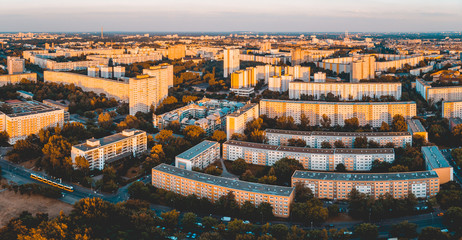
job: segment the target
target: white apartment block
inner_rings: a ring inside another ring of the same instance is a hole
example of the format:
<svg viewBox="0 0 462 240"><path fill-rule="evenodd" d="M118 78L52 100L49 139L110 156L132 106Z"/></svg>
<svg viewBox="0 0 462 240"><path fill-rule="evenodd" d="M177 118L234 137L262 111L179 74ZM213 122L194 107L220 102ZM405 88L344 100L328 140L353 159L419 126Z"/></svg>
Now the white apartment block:
<svg viewBox="0 0 462 240"><path fill-rule="evenodd" d="M347 148L351 148L354 146L354 142L357 137L366 137L368 141L374 141L384 147L387 143L393 143L395 147L404 147L408 144L412 145L412 135L408 132L336 132L314 131L298 131L288 130L270 129L266 129L266 136L270 145L287 145L290 139L300 139L305 141L307 146L314 148L321 148L321 144L324 142L328 142L333 146L335 141L342 141Z"/></svg>
<svg viewBox="0 0 462 240"><path fill-rule="evenodd" d="M191 170L195 167L200 169L204 169L212 163L220 158L220 144L217 142L205 140L184 152L180 154L175 157L175 166L182 169Z"/></svg>
<svg viewBox="0 0 462 240"><path fill-rule="evenodd" d="M173 82L174 77L173 72L173 65L167 64L161 64L159 65L150 67L149 69L143 69L143 74L146 74L152 77L154 77L158 78L161 84L161 88L168 93L168 88L173 87L174 83Z"/></svg>
<svg viewBox="0 0 462 240"><path fill-rule="evenodd" d="M276 162L282 158L291 158L300 162L305 169L323 171L334 171L338 164L344 164L347 170L352 171L369 171L374 160L384 161L390 163L395 160L394 148L360 149L350 149L346 148L328 149L323 149L296 147L279 146L257 143L229 140L223 144L223 159L234 161L239 158L244 159L247 163L256 165L271 166Z"/></svg>
<svg viewBox="0 0 462 240"><path fill-rule="evenodd" d="M416 89L419 94L426 100L429 101L430 99L434 101L435 102L437 102L441 100L448 101L461 101L462 99L462 86L453 86L437 87L433 87L431 86L431 82L426 82L425 80L421 79L417 79L416 82Z"/></svg>
<svg viewBox="0 0 462 240"><path fill-rule="evenodd" d="M84 157L89 163L90 170L96 169L100 170L104 169L105 165L125 157L132 156L136 157L139 156L147 151L147 136L145 131L134 129L127 129L119 133L98 139L89 139L84 143L73 146L71 150L71 157L74 165L76 156Z"/></svg>
<svg viewBox="0 0 462 240"><path fill-rule="evenodd" d="M379 98L382 96L394 96L398 101L401 97L402 91L402 84L398 82L398 83L379 82L359 83L329 82L307 82L293 81L288 84L289 96L290 99L300 99L302 95L312 95L315 99L319 99L322 95L327 96L328 93L331 93L335 96L339 96L341 100L360 100L364 97Z"/></svg>
<svg viewBox="0 0 462 240"><path fill-rule="evenodd" d="M269 91L284 92L288 90L289 90L290 83L294 80L294 77L291 75L284 75L280 76L274 76L269 78L268 87Z"/></svg>
<svg viewBox="0 0 462 240"><path fill-rule="evenodd" d="M445 118L462 118L462 101L443 101L442 104L442 117Z"/></svg>
<svg viewBox="0 0 462 240"><path fill-rule="evenodd" d="M255 103L249 103L235 112L226 116L226 129L227 139L229 140L234 133L236 133L243 134L246 124L247 123L259 117L259 105Z"/></svg>
<svg viewBox="0 0 462 240"><path fill-rule="evenodd" d="M339 125L343 127L345 119L349 119L354 117L358 118L360 126L369 124L373 127L380 127L383 122L391 125L394 116L398 114L403 116L406 120L416 116L416 102L329 102L307 101L276 100L274 99L262 99L260 102L260 115L266 115L271 118L280 117L293 117L295 123L300 123L302 114L306 116L309 120L311 125L320 126L322 116L325 114L331 121L331 126Z"/></svg>

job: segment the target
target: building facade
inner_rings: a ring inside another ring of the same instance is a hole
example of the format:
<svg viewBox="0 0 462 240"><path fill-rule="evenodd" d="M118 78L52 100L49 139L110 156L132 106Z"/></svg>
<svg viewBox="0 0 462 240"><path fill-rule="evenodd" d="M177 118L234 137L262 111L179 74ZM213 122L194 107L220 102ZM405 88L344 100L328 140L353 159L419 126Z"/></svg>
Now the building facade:
<svg viewBox="0 0 462 240"><path fill-rule="evenodd" d="M150 111L151 106L157 107L168 95L168 87L166 82L162 82L162 78L152 77L148 75L141 75L134 78L129 78L129 114L134 116L138 112L142 112L146 113Z"/></svg>
<svg viewBox="0 0 462 240"><path fill-rule="evenodd" d="M354 146L354 142L357 137L366 137L368 141L373 141L383 146L391 142L396 147L404 147L408 144L412 145L412 135L408 132L336 132L314 131L298 131L274 129L266 129L266 137L268 140L268 144L273 145L287 145L290 139L299 139L304 140L309 147L314 148L321 148L322 142L328 142L333 146L336 141L342 141L347 148L351 148Z"/></svg>
<svg viewBox="0 0 462 240"><path fill-rule="evenodd" d="M292 186L298 183L302 183L312 191L315 197L322 199L343 200L347 200L350 192L354 189L362 193L372 196L376 199L388 193L396 199L407 197L412 192L417 198L427 198L435 196L439 191L439 178L435 171L408 172L392 173L343 173L323 172L301 171L296 170L292 177Z"/></svg>
<svg viewBox="0 0 462 240"><path fill-rule="evenodd" d="M100 170L104 169L105 164L110 163L125 157L132 156L136 157L139 156L147 151L147 136L145 131L134 129L127 129L119 133L98 139L89 139L84 143L72 146L71 153L71 157L74 165L76 163L75 160L77 156L83 157L88 161L90 170L96 169Z"/></svg>
<svg viewBox="0 0 462 240"><path fill-rule="evenodd" d="M149 69L143 69L143 74L146 74L150 76L158 78L161 84L161 88L168 93L168 88L173 87L174 83L173 81L174 77L173 72L173 65L167 64L161 64L159 65L150 67Z"/></svg>
<svg viewBox="0 0 462 240"><path fill-rule="evenodd" d="M175 166L182 169L191 170L194 168L204 169L212 163L220 158L220 144L217 142L205 140L184 152L180 154L175 157Z"/></svg>
<svg viewBox="0 0 462 240"><path fill-rule="evenodd" d="M408 119L407 122L408 132L413 136L420 136L424 138L426 142L427 140L428 142L428 133L422 124L419 119Z"/></svg>
<svg viewBox="0 0 462 240"><path fill-rule="evenodd" d="M391 125L394 116L398 114L403 116L406 120L416 116L416 102L328 102L306 101L277 100L273 99L262 99L260 102L260 115L266 115L271 118L280 117L284 116L293 118L295 123L300 124L302 114L309 119L310 125L321 126L321 119L324 114L331 120L331 126L339 125L343 127L345 119L349 119L354 117L358 118L360 126L369 124L373 127L380 127L383 122Z"/></svg>
<svg viewBox="0 0 462 240"><path fill-rule="evenodd" d="M4 75L0 75L0 87L9 84L15 84L19 83L22 79L26 79L27 80L36 82L37 80L37 74L35 73L21 73L23 74Z"/></svg>
<svg viewBox="0 0 462 240"><path fill-rule="evenodd" d="M7 113L0 112L0 132L5 131L9 134L9 143L13 145L16 141L25 139L32 134L38 134L41 129L59 126L64 126L64 110L49 106L36 101L22 101L14 100L5 103L13 109L13 113L5 114Z"/></svg>
<svg viewBox="0 0 462 240"><path fill-rule="evenodd" d="M443 101L442 104L442 117L445 118L461 118L462 116L462 101Z"/></svg>
<svg viewBox="0 0 462 240"><path fill-rule="evenodd" d="M259 117L259 105L255 103L249 103L235 112L226 116L226 129L227 139L229 140L234 133L243 134L246 124L247 123Z"/></svg>
<svg viewBox="0 0 462 240"><path fill-rule="evenodd" d="M380 83L376 82L360 83L328 82L318 83L320 82L304 82L294 81L289 83L288 90L289 88L289 99L300 99L302 95L312 95L316 99L320 99L322 95L327 96L328 93L331 93L335 96L339 96L341 100L361 100L365 97L375 98L379 98L383 96L391 96L398 100L401 98L402 88L402 84L398 83L384 82Z"/></svg>
<svg viewBox="0 0 462 240"><path fill-rule="evenodd" d="M240 60L239 56L240 54L239 49L229 48L225 48L223 51L223 61L224 67L223 65L224 74L224 78L228 77L232 73L240 69Z"/></svg>
<svg viewBox="0 0 462 240"><path fill-rule="evenodd" d="M422 79L417 79L416 82L416 89L419 94L426 100L428 101L432 100L435 102L437 102L441 100L446 101L461 101L462 99L462 86L452 86L432 87L431 84L433 82L428 82Z"/></svg>
<svg viewBox="0 0 462 240"><path fill-rule="evenodd" d="M8 74L11 75L16 74L20 74L24 73L25 65L25 60L20 58L21 57L16 57L8 56L7 59L7 66Z"/></svg>
<svg viewBox="0 0 462 240"><path fill-rule="evenodd" d="M395 160L394 149L390 148L364 149L349 149L345 148L329 149L323 149L296 147L279 146L257 143L229 140L223 144L223 158L232 161L240 158L251 164L267 166L272 166L274 163L282 158L290 158L295 159L301 163L305 169L324 171L334 171L338 164L344 164L347 170L352 171L369 171L374 160L384 161L391 163Z"/></svg>
<svg viewBox="0 0 462 240"><path fill-rule="evenodd" d="M290 214L290 206L293 202L294 196L294 188L262 184L220 177L183 169L177 168L173 166L165 164L160 164L152 169L152 185L158 188L174 192L184 196L194 195L200 198L206 198L213 202L226 195L230 192L234 194L236 202L242 205L244 202L248 201L257 206L264 202L271 204L273 208L273 214L278 217L288 218Z"/></svg>

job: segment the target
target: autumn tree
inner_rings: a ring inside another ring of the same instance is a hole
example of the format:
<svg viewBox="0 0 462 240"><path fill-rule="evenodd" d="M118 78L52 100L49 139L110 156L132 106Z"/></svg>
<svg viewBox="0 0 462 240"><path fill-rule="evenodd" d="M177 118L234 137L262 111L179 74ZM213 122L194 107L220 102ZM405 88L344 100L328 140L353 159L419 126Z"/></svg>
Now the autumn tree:
<svg viewBox="0 0 462 240"><path fill-rule="evenodd" d="M216 130L215 130L212 136L211 135L212 140L216 141L220 143L222 143L226 141L227 136L225 132L224 131Z"/></svg>
<svg viewBox="0 0 462 240"><path fill-rule="evenodd" d="M367 148L368 144L367 137L356 137L353 143L354 148Z"/></svg>
<svg viewBox="0 0 462 240"><path fill-rule="evenodd" d="M407 124L405 119L402 115L398 114L397 114L393 116L392 125L392 127L393 131L398 132L403 132L407 131Z"/></svg>
<svg viewBox="0 0 462 240"><path fill-rule="evenodd" d="M321 148L325 149L332 148L332 144L331 146L330 142L326 141L323 141L321 144Z"/></svg>
<svg viewBox="0 0 462 240"><path fill-rule="evenodd" d="M168 144L172 140L173 132L174 131L164 129L155 135L156 142L157 141L162 144Z"/></svg>
<svg viewBox="0 0 462 240"><path fill-rule="evenodd" d="M383 132L387 132L390 131L390 127L388 123L384 122L382 122L381 126L379 130L379 131Z"/></svg>
<svg viewBox="0 0 462 240"><path fill-rule="evenodd" d="M245 172L247 168L247 164L244 159L239 158L234 161L233 162L231 166L230 171L235 174L240 176L241 175Z"/></svg>
<svg viewBox="0 0 462 240"><path fill-rule="evenodd" d="M9 135L6 131L2 131L1 133L0 131L0 147L2 147L9 146L9 142L8 144L9 139Z"/></svg>
<svg viewBox="0 0 462 240"><path fill-rule="evenodd" d="M294 139L292 138L288 140L288 146L304 147L306 146L306 141L302 139Z"/></svg>
<svg viewBox="0 0 462 240"><path fill-rule="evenodd" d="M99 114L98 119L98 123L100 127L107 129L111 127L113 122L112 123L112 118L110 114L107 112Z"/></svg>
<svg viewBox="0 0 462 240"><path fill-rule="evenodd" d="M354 117L353 117L349 119L346 119L344 120L345 126L347 129L354 130L358 129L359 125L359 121L358 118Z"/></svg>
<svg viewBox="0 0 462 240"><path fill-rule="evenodd" d="M202 139L204 138L206 133L205 132L201 127L193 125L189 125L191 126L187 126L183 131L185 138L193 143L197 143Z"/></svg>
<svg viewBox="0 0 462 240"><path fill-rule="evenodd" d="M338 140L334 142L334 147L337 148L345 148L345 145L342 140Z"/></svg>
<svg viewBox="0 0 462 240"><path fill-rule="evenodd" d="M331 119L325 114L323 114L320 120L320 123L323 128L329 128L331 125Z"/></svg>

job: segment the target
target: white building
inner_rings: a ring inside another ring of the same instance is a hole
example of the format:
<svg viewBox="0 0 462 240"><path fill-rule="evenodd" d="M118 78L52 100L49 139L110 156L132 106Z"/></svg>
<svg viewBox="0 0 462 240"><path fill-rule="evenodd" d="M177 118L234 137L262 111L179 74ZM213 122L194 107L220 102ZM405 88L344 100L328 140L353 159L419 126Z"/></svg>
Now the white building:
<svg viewBox="0 0 462 240"><path fill-rule="evenodd" d="M240 62L239 58L240 52L239 54L239 49L230 48L226 48L222 51L224 51L223 56L223 60L224 68L223 66L224 72L224 76L225 78L229 76L232 73L240 69Z"/></svg>
<svg viewBox="0 0 462 240"><path fill-rule="evenodd" d="M182 169L191 170L194 168L204 169L212 163L220 158L220 144L217 142L205 140L184 152L180 154L175 157L175 166Z"/></svg>

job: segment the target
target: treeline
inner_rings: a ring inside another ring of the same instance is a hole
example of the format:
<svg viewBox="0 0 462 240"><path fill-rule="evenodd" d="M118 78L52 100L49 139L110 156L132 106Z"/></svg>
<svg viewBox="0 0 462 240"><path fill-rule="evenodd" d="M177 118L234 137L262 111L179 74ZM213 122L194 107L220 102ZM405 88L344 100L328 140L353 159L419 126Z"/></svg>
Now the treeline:
<svg viewBox="0 0 462 240"><path fill-rule="evenodd" d="M0 101L19 98L19 94L15 91L21 90L30 92L34 94L34 100L41 101L45 99L60 100L65 99L70 101L69 108L69 113L76 113L80 115L87 111L93 111L102 108L109 108L118 106L118 102L113 98L109 98L102 94L99 95L93 92L86 92L72 84L68 85L44 82L34 82L23 79L20 83L13 85L7 85L0 87Z"/></svg>
<svg viewBox="0 0 462 240"><path fill-rule="evenodd" d="M62 197L61 190L57 188L41 184L33 183L28 183L30 184L15 185L8 187L16 193L32 195L31 194L41 195L45 197L53 198L57 199Z"/></svg>
<svg viewBox="0 0 462 240"><path fill-rule="evenodd" d="M271 204L267 203L262 203L256 206L249 201L247 201L241 205L235 200L235 196L233 192L230 192L226 195L221 196L218 200L212 202L205 197L201 198L193 194L194 195L185 196L161 189L158 189L149 184L146 185L141 182L136 182L129 186L128 191L130 195L130 198L148 201L151 203L165 205L172 207L181 211L195 211L195 212L207 215L212 213L224 216L236 217L252 221L265 222L272 220L274 218Z"/></svg>

